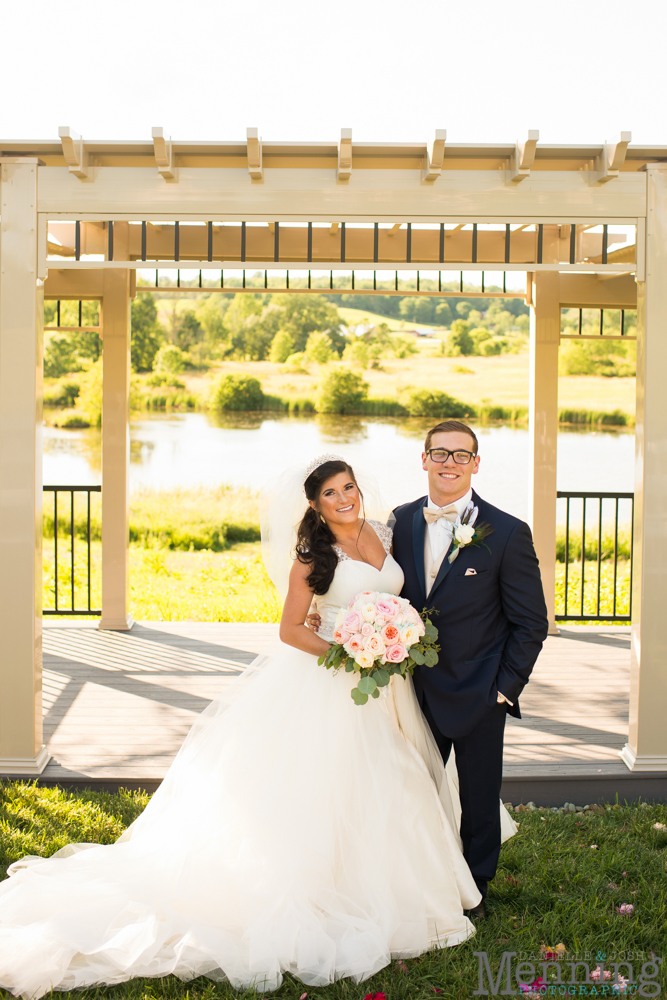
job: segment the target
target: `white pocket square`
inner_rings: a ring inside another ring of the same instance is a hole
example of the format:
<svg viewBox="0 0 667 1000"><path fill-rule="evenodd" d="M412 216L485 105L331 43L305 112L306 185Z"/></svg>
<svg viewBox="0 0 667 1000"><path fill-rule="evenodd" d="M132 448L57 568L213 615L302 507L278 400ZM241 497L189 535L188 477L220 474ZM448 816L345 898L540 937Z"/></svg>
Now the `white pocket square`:
<svg viewBox="0 0 667 1000"><path fill-rule="evenodd" d="M466 569L465 576L470 576L477 575L477 573L476 569L470 567Z"/></svg>

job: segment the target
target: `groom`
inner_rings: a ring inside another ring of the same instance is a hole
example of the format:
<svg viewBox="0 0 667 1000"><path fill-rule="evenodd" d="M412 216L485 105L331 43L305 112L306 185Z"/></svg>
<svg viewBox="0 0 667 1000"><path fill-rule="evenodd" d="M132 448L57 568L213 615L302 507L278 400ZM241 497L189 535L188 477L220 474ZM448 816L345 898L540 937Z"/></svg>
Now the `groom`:
<svg viewBox="0 0 667 1000"><path fill-rule="evenodd" d="M416 667L413 680L418 699L445 763L454 747L460 787L462 850L483 898L471 916L485 917L484 897L496 871L501 841L499 802L502 778L503 742L506 713L520 719L518 699L529 677L548 631L548 621L539 568L529 528L525 523L482 500L471 488L471 479L479 470L478 442L472 428L456 420L446 420L428 431L422 456L423 469L428 473L428 496L395 508L389 522L394 527L393 554L406 576L402 594L417 610L427 607L437 613L432 619L439 631L440 657L435 667ZM477 534L466 544L473 530L458 530L469 520Z"/></svg>

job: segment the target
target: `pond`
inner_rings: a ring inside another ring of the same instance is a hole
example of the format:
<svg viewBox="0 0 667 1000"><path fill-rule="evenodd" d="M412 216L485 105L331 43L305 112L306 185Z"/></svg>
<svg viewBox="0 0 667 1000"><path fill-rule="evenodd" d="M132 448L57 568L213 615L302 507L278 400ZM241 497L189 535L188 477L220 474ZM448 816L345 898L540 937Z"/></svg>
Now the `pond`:
<svg viewBox="0 0 667 1000"><path fill-rule="evenodd" d="M415 418L372 418L317 415L297 417L257 414L222 417L206 413L143 415L131 422L131 488L167 488L230 484L257 488L288 465L324 452L341 453L354 467L366 469L380 480L387 503L393 506L425 494L426 475L421 468L420 455L425 432L434 421ZM558 446L558 489L563 490L633 491L634 435L630 430L560 430ZM530 451L527 428L503 425L476 427L480 442L481 465L474 486L486 500L520 517L527 518ZM75 431L44 427L44 483L58 485L101 483L100 434L98 430Z"/></svg>

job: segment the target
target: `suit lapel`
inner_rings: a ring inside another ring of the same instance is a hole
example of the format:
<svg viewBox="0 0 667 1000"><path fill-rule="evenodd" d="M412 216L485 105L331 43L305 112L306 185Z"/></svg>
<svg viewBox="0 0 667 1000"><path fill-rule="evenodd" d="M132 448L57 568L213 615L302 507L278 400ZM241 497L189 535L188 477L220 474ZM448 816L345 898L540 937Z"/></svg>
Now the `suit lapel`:
<svg viewBox="0 0 667 1000"><path fill-rule="evenodd" d="M434 593L444 580L454 564L454 562L449 562L449 556L452 550L451 542L446 555L443 559L440 568L430 592L429 599L431 599ZM478 516L477 520L482 521L481 510L482 502L473 489L472 496L472 502L479 510Z"/></svg>
<svg viewBox="0 0 667 1000"><path fill-rule="evenodd" d="M416 569L422 592L425 599L426 593L424 561L424 549L425 527L426 524L423 513L423 509L427 502L428 498L424 497L422 501L413 514L413 551Z"/></svg>

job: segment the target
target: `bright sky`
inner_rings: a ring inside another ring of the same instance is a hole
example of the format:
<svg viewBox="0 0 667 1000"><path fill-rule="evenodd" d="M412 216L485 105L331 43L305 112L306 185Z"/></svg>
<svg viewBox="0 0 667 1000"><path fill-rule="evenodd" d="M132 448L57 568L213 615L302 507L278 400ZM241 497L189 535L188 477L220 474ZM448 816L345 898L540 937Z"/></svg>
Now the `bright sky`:
<svg viewBox="0 0 667 1000"><path fill-rule="evenodd" d="M664 109L664 45L667 10L664 0L518 0L506 4L496 0L355 0L350 4L319 0L139 0L23 0L19 3L3 0L2 11L3 138L56 138L58 125L67 125L89 138L149 138L151 126L161 126L176 139L244 139L246 126L257 126L264 140L336 140L342 127L352 127L355 141L425 141L436 128L447 128L450 141L512 141L537 127L543 142L601 142L622 130L631 130L634 143L667 143Z"/></svg>

